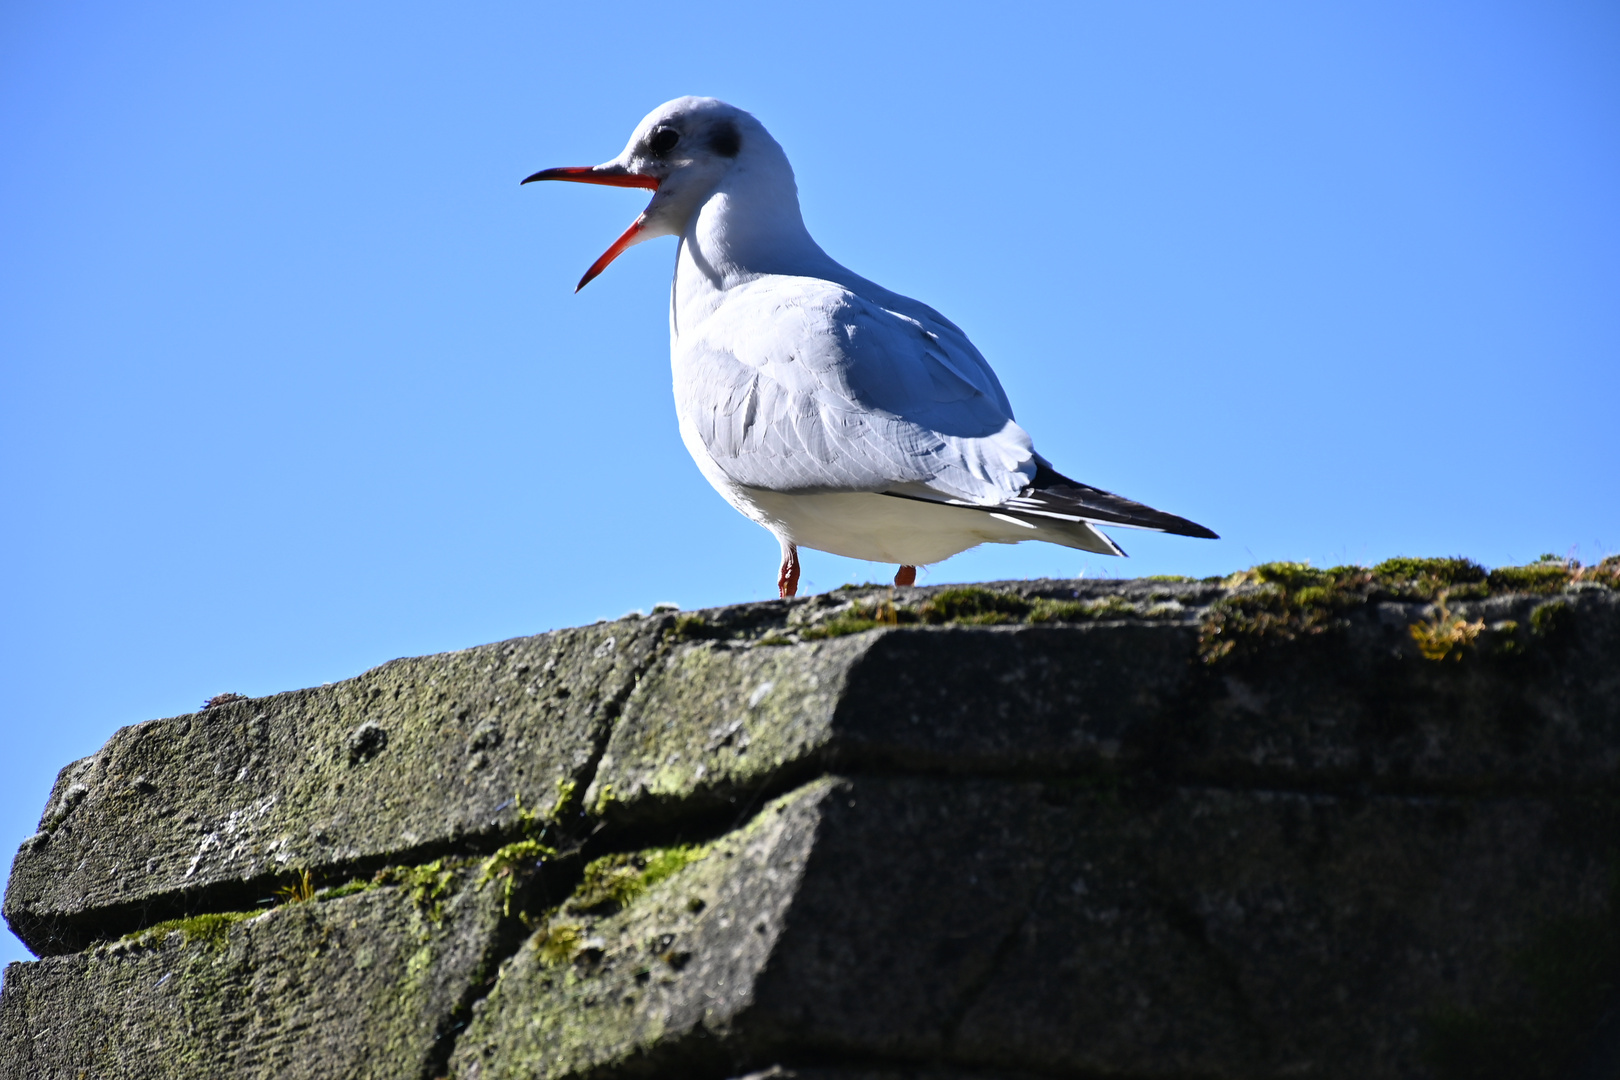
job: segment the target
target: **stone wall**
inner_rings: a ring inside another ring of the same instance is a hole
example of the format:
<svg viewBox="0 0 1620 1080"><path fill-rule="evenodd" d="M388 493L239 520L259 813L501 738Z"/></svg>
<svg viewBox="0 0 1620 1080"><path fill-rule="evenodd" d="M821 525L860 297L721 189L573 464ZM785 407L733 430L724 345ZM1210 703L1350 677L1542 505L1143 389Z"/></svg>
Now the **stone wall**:
<svg viewBox="0 0 1620 1080"><path fill-rule="evenodd" d="M5 917L41 959L9 966L0 1000L0 1076L36 1078L283 1077L801 1077L810 1080L1037 1077L1611 1078L1620 1075L1620 598L1613 568L1545 564L1490 574L1457 560L1400 560L1371 571L1271 565L1222 581L1027 582L975 588L871 589L686 614L665 612L385 665L344 683L257 699L218 698L200 713L122 728L100 752L63 769L36 834L19 850L5 896Z"/></svg>

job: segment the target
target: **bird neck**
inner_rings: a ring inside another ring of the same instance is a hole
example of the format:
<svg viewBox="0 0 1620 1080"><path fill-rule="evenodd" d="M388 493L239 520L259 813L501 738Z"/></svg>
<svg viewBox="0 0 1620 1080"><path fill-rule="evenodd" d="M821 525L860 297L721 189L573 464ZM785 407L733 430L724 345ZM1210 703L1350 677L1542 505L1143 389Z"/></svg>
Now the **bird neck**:
<svg viewBox="0 0 1620 1080"><path fill-rule="evenodd" d="M784 158L779 162L750 162L747 167L734 168L694 211L681 234L672 292L672 329L678 335L682 326L693 326L719 305L727 290L766 275L835 277L841 269L813 240L803 222L791 169Z"/></svg>

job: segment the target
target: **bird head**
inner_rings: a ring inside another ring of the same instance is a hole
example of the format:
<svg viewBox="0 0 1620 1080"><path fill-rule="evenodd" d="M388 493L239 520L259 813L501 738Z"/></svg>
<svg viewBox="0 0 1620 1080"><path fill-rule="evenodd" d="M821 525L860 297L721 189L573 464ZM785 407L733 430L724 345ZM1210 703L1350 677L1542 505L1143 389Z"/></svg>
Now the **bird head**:
<svg viewBox="0 0 1620 1080"><path fill-rule="evenodd" d="M714 98L690 97L678 98L656 108L639 123L620 156L597 166L552 168L536 172L521 182L555 180L612 186L646 188L655 192L647 207L630 226L585 273L575 290L583 288L629 247L651 238L682 233L695 212L731 173L747 169L754 158L786 160L779 147L753 116Z"/></svg>

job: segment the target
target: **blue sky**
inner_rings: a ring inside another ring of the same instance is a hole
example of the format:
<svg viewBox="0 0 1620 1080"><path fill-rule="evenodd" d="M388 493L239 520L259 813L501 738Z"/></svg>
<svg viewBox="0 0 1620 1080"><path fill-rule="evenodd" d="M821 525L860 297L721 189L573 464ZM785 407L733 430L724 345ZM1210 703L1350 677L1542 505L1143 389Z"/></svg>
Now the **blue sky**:
<svg viewBox="0 0 1620 1080"><path fill-rule="evenodd" d="M1128 562L1042 545L980 549L928 570L921 581L1224 572L1258 561L1371 562L1397 554L1463 554L1492 565L1569 552L1589 561L1620 549L1616 408L1620 358L1620 8L1600 2L701 5L120 4L63 1L0 8L0 476L5 504L0 849L31 834L57 769L127 723L189 711L224 690L256 695L344 678L382 661L590 621L668 600L693 608L772 595L776 544L712 493L681 447L670 402L666 310L673 240L638 246L577 297L573 282L641 208L643 192L517 182L535 169L609 159L644 112L681 93L716 95L755 112L790 154L810 229L829 252L862 274L945 311L990 357L1038 448L1069 474L1214 527L1218 543L1122 532ZM894 570L808 552L809 590L887 578ZM5 934L0 961L27 955Z"/></svg>

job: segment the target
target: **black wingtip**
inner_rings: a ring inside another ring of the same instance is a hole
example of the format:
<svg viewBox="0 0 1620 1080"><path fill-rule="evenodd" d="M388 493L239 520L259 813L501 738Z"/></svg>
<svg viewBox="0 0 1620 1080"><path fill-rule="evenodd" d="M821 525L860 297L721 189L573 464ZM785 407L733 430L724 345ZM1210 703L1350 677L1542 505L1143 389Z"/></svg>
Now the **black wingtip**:
<svg viewBox="0 0 1620 1080"><path fill-rule="evenodd" d="M1037 457L1037 473L1026 493L1055 499L1068 505L1068 509L1099 525L1116 524L1202 539L1220 539L1214 531L1189 520L1076 481L1058 472L1043 459Z"/></svg>

